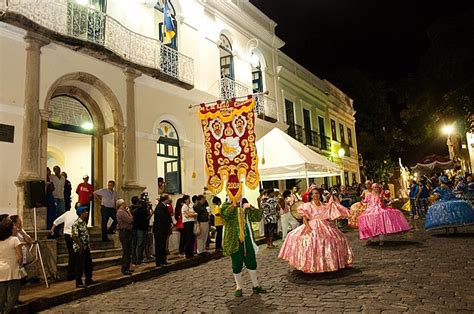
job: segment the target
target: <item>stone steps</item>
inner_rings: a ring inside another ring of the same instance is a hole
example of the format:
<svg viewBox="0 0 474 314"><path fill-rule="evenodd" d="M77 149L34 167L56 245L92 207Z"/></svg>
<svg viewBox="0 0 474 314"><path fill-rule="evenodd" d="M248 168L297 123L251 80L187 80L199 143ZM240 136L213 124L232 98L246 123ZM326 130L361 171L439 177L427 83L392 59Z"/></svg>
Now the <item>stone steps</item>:
<svg viewBox="0 0 474 314"><path fill-rule="evenodd" d="M93 261L101 259L102 258L115 257L119 256L120 258L122 254L122 249L120 248L110 248L112 249L107 249L91 250L91 254ZM57 259L58 266L63 264L67 264L68 262L68 256L67 252L64 254L58 254Z"/></svg>
<svg viewBox="0 0 474 314"><path fill-rule="evenodd" d="M94 271L122 264L121 263L121 248L120 251L120 255L118 256L113 256L93 259L93 271ZM67 276L67 255L66 257L66 262L64 263L58 263L57 266L59 278L62 280L65 280Z"/></svg>

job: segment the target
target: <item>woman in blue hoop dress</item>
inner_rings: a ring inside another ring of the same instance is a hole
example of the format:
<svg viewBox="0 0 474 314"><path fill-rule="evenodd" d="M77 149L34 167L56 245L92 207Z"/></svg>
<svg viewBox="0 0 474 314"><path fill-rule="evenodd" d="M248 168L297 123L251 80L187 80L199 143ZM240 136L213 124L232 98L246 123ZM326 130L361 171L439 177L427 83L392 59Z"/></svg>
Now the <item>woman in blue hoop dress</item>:
<svg viewBox="0 0 474 314"><path fill-rule="evenodd" d="M449 228L453 228L454 233L457 232L457 227L465 226L474 224L474 211L470 203L456 198L448 186L450 180L445 176L440 176L440 187L437 187L433 192L436 200L434 204L429 207L425 222L425 230L432 230L445 228L447 233L449 233Z"/></svg>

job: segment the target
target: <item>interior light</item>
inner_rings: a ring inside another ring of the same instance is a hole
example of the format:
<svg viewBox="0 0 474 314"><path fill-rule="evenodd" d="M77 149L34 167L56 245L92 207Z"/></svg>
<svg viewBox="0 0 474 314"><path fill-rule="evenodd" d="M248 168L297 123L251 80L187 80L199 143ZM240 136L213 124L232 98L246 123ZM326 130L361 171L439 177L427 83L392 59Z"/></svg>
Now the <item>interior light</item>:
<svg viewBox="0 0 474 314"><path fill-rule="evenodd" d="M260 61L258 55L257 55L254 53L252 53L251 56L251 65L256 68L260 65Z"/></svg>
<svg viewBox="0 0 474 314"><path fill-rule="evenodd" d="M93 124L90 122L87 122L83 123L81 127L86 130L92 130L93 128Z"/></svg>

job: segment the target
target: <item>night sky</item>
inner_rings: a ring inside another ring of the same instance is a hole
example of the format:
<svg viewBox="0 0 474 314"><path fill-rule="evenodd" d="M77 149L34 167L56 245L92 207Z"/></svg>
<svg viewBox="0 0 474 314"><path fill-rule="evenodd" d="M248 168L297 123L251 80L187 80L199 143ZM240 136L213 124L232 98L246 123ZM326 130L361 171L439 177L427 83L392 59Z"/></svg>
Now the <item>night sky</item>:
<svg viewBox="0 0 474 314"><path fill-rule="evenodd" d="M376 80L382 80L391 85L417 71L421 59L428 49L427 29L431 24L440 18L457 15L474 9L474 0L431 1L427 0L304 0L283 1L251 0L252 3L277 23L276 33L286 44L281 50L322 79L327 78L338 87L338 81L336 71L341 68L355 68L367 73ZM440 139L433 143L427 143L422 149L425 154L434 153L448 154L444 139ZM395 105L392 108L393 113L398 115L402 107ZM408 151L407 159L412 159Z"/></svg>

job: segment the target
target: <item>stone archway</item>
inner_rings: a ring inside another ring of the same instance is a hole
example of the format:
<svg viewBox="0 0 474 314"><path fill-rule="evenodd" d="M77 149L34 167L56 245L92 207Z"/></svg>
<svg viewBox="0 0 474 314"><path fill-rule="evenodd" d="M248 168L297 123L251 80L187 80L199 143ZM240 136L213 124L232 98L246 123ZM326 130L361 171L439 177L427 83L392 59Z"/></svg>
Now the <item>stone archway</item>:
<svg viewBox="0 0 474 314"><path fill-rule="evenodd" d="M76 72L62 76L55 81L48 90L44 105L44 113L41 128L41 166L42 176L45 176L47 157L48 136L49 104L51 99L58 96L68 96L78 99L87 109L91 114L94 126L93 143L93 176L92 181L95 189L103 188L104 180L115 179L117 190L120 190L123 185L124 147L124 120L121 107L114 93L105 83L95 76L91 74L83 72ZM113 178L104 176L104 137L113 134L113 159L114 171ZM94 213L94 221L100 224L100 211L96 210ZM95 208L100 208L100 204L96 204ZM100 104L98 99L100 97Z"/></svg>

